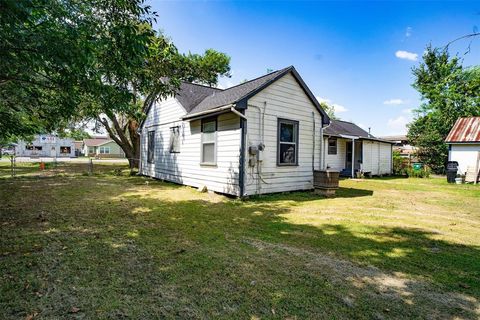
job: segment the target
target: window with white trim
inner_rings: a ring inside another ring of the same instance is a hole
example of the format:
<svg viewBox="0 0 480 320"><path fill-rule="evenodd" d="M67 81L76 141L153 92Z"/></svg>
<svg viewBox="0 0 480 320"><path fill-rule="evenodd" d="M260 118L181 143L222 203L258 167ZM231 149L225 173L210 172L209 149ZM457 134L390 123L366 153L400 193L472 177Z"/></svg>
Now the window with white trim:
<svg viewBox="0 0 480 320"><path fill-rule="evenodd" d="M201 149L201 164L210 165L216 165L216 148L216 142L217 122L217 118L206 119L202 120L202 126Z"/></svg>
<svg viewBox="0 0 480 320"><path fill-rule="evenodd" d="M331 155L336 155L337 153L337 139L335 138L329 138L328 141L328 154Z"/></svg>
<svg viewBox="0 0 480 320"><path fill-rule="evenodd" d="M294 166L298 165L298 143L299 125L298 121L282 119L278 119L278 126L277 139L278 143L277 148L277 165L284 166Z"/></svg>
<svg viewBox="0 0 480 320"><path fill-rule="evenodd" d="M179 153L180 151L180 126L170 127L170 153Z"/></svg>
<svg viewBox="0 0 480 320"><path fill-rule="evenodd" d="M110 154L110 147L108 146L100 146L99 149L99 153L102 154Z"/></svg>

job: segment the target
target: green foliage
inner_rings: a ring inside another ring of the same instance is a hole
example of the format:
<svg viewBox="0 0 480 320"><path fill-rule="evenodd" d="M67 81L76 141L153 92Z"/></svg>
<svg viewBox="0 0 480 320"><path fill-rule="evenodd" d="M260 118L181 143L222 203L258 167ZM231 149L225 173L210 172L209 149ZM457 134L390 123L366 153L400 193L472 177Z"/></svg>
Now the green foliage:
<svg viewBox="0 0 480 320"><path fill-rule="evenodd" d="M404 159L400 156L400 152L398 151L393 151L392 157L393 159L393 174L396 175L403 175L405 167L406 167Z"/></svg>
<svg viewBox="0 0 480 320"><path fill-rule="evenodd" d="M319 103L322 108L332 120L337 120L339 119L335 114L334 106L332 105L330 105L324 101L320 102Z"/></svg>
<svg viewBox="0 0 480 320"><path fill-rule="evenodd" d="M71 0L67 1L47 0L5 0L0 3L0 47L2 54L0 61L0 136L7 137L14 135L20 136L46 131L51 131L62 125L64 120L77 115L79 106L96 101L109 101L117 107L125 106L131 98L126 82L136 70L145 63L145 55L148 51L148 43L153 33L150 28L141 28L141 24L148 24L151 20L151 12L149 7L143 5L143 0Z"/></svg>
<svg viewBox="0 0 480 320"><path fill-rule="evenodd" d="M407 167L403 169L402 170L402 175L405 175L410 178L429 178L431 173L431 169L429 167L425 166L420 170L415 170L411 167Z"/></svg>
<svg viewBox="0 0 480 320"><path fill-rule="evenodd" d="M456 120L460 117L480 115L480 68L476 67L466 69L462 67L460 59L456 57L450 57L448 51L428 46L423 56L423 62L417 67L412 69L415 79L413 87L418 90L422 98L422 104L416 111L416 117L409 127L408 137L412 144L418 147L417 155L420 161L428 165L436 172L442 172L448 156L448 148L444 141Z"/></svg>
<svg viewBox="0 0 480 320"><path fill-rule="evenodd" d="M73 128L68 131L61 134L60 135L61 137L65 137L74 139L76 141L81 141L85 139L91 138L90 134L84 130L83 129Z"/></svg>

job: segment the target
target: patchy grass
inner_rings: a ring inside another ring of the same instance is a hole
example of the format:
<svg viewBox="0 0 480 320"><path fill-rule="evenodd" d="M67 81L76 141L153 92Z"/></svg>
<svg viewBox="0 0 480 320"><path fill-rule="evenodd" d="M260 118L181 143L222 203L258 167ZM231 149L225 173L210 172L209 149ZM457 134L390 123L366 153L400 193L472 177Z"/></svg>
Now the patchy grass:
<svg viewBox="0 0 480 320"><path fill-rule="evenodd" d="M106 166L104 171L92 176L68 174L0 180L0 319L17 319L32 316L36 319L100 318L105 319L132 318L215 318L262 319L400 318L475 319L480 316L480 186L447 185L444 179L398 179L344 180L336 198L324 199L307 192L264 196L246 201L232 200L219 195L199 193L193 189L139 177L113 176L114 168Z"/></svg>

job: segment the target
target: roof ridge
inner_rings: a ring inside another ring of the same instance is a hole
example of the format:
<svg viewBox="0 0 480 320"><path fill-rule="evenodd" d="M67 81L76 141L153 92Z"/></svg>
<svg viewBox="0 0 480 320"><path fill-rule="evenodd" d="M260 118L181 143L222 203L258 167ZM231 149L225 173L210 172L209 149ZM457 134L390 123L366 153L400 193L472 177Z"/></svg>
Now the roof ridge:
<svg viewBox="0 0 480 320"><path fill-rule="evenodd" d="M182 82L182 83L187 84L194 85L206 88L217 90L223 91L226 89L216 88L218 87L213 87L206 85L190 82L184 81L182 81Z"/></svg>
<svg viewBox="0 0 480 320"><path fill-rule="evenodd" d="M276 70L261 76L255 78L233 86L225 89L223 91L229 90L236 87L247 84L253 81L255 81L273 74L278 72L278 73L286 71L288 69L292 69L293 67L293 65L291 65L291 66Z"/></svg>

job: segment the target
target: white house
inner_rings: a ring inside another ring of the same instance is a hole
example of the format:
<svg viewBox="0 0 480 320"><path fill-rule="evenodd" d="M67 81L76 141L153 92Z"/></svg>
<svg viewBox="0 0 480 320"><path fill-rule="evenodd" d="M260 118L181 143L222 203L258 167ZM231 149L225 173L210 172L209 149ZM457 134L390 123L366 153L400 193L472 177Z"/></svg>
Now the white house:
<svg viewBox="0 0 480 320"><path fill-rule="evenodd" d="M392 173L392 142L375 137L353 123L339 120L331 120L330 125L324 129L324 136L323 134L324 145L323 162L326 168L342 172L340 175L354 177L356 172L362 172L367 175L384 175Z"/></svg>
<svg viewBox="0 0 480 320"><path fill-rule="evenodd" d="M141 174L196 187L206 187L210 190L231 195L242 196L267 193L309 189L313 189L313 170L323 168L322 159L322 128L331 121L293 66L289 67L224 90L193 84L184 83L176 96L153 105L147 112L146 118L141 125Z"/></svg>
<svg viewBox="0 0 480 320"><path fill-rule="evenodd" d="M459 165L458 167L460 172L464 174L468 171L469 168L478 172L479 168L480 150L480 117L467 117L465 118L459 118L456 122L445 140L449 147L449 155L448 157L449 161L457 161Z"/></svg>
<svg viewBox="0 0 480 320"><path fill-rule="evenodd" d="M31 157L75 157L75 149L74 140L70 138L61 138L55 135L47 134L40 135L36 135L33 141L26 141L22 140L18 141L15 151L16 156Z"/></svg>
<svg viewBox="0 0 480 320"><path fill-rule="evenodd" d="M313 172L330 166L342 171L346 160L346 138L361 143L359 149L366 159L372 153L369 171L373 174L389 173L391 168L391 144L366 136L349 136L335 135L338 142L337 160L325 152L329 137L334 137L333 132L324 138L324 128L330 124L329 118L293 66L291 66L224 90L184 82L176 95L153 105L147 111L146 119L140 124L141 144L141 156L140 173L147 176L237 196L241 196L299 190L313 189ZM375 159L382 162L381 166L372 163Z"/></svg>

